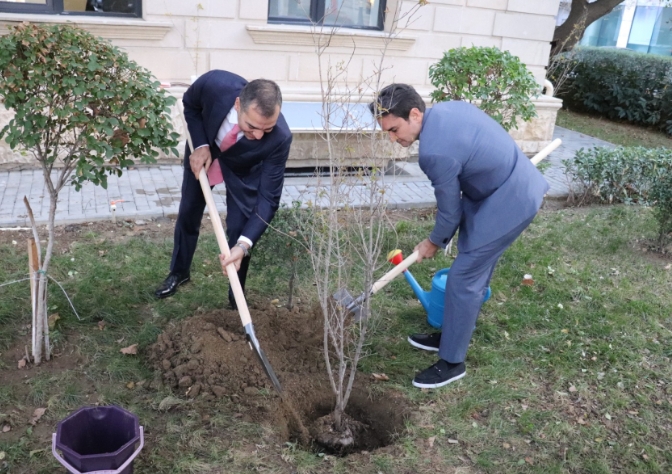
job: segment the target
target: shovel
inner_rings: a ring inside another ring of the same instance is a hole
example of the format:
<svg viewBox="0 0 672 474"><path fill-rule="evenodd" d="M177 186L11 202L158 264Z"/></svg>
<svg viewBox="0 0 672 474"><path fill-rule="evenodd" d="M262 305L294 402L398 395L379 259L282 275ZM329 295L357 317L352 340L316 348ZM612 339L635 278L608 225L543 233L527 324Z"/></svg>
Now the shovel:
<svg viewBox="0 0 672 474"><path fill-rule="evenodd" d="M234 264L231 264L226 267L227 274L238 310L246 335L250 347L256 355L269 379L278 393L282 396L282 389L279 381L266 356L261 348L256 336L252 322L251 317L239 279ZM230 256L230 250L224 232L220 217L216 207L205 168L201 168L199 175L199 181L204 196L220 250L227 258ZM193 145L183 113L180 107L180 109L189 145L193 152Z"/></svg>
<svg viewBox="0 0 672 474"><path fill-rule="evenodd" d="M333 298L340 307L345 309L346 312L351 313L356 321L362 320L362 304L368 297L373 295L379 291L416 261L418 257L418 251L415 251L400 263L373 284L369 292L364 292L354 299L345 287L340 289L333 294Z"/></svg>

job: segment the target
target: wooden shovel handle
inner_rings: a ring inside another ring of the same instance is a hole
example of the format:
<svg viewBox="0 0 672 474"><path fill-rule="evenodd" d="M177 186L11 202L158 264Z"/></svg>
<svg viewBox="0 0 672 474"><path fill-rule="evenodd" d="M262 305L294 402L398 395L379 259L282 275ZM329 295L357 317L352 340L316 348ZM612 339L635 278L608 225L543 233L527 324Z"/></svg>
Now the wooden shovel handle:
<svg viewBox="0 0 672 474"><path fill-rule="evenodd" d="M531 157L531 161L535 166L545 158L552 152L562 144L562 140L558 138L553 141L532 158Z"/></svg>
<svg viewBox="0 0 672 474"><path fill-rule="evenodd" d="M216 236L220 251L227 259L231 254L219 214L216 207L205 168L201 168L198 179L208 208L209 214ZM227 274L238 310L242 324L246 326L252 322L251 317L234 264L231 264L226 267ZM182 108L178 101L178 107L183 123L188 144L192 152L194 151L193 144Z"/></svg>
<svg viewBox="0 0 672 474"><path fill-rule="evenodd" d="M418 251L415 251L400 263L373 284L370 295L372 295L376 293L409 267L412 264L417 261L419 255Z"/></svg>
<svg viewBox="0 0 672 474"><path fill-rule="evenodd" d="M210 187L208 178L204 168L202 168L199 174L199 180L208 209L211 221L214 229L221 253L228 258L231 254L219 214L217 211L213 196ZM251 323L251 317L237 273L234 264L229 264L226 268L226 272L230 282L231 287L238 310L242 324L246 326Z"/></svg>

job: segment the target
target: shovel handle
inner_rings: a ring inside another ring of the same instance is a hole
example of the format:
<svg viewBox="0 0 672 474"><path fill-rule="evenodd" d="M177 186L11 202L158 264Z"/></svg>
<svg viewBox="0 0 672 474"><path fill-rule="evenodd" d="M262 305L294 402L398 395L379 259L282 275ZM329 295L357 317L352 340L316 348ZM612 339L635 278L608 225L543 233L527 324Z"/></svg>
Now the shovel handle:
<svg viewBox="0 0 672 474"><path fill-rule="evenodd" d="M558 138L553 141L532 158L531 157L531 161L535 166L545 158L553 151L561 145L562 140Z"/></svg>
<svg viewBox="0 0 672 474"><path fill-rule="evenodd" d="M221 253L227 258L231 255L227 240L225 236L221 220L214 201L205 169L201 168L199 175L199 180L208 209L209 214L216 236ZM226 268L226 272L230 282L231 287L238 310L242 324L246 326L251 323L251 317L234 264L229 264Z"/></svg>
<svg viewBox="0 0 672 474"><path fill-rule="evenodd" d="M418 251L415 251L400 263L373 284L371 290L370 294L372 295L376 293L409 267L412 264L417 261L419 255Z"/></svg>
<svg viewBox="0 0 672 474"><path fill-rule="evenodd" d="M205 168L201 168L198 178L204 196L210 217L221 253L227 258L230 256L230 251L219 214L216 207ZM251 323L251 317L234 264L231 264L226 267L226 271L242 323L244 327ZM194 148L182 107L178 102L178 107L183 123L188 143L193 153Z"/></svg>

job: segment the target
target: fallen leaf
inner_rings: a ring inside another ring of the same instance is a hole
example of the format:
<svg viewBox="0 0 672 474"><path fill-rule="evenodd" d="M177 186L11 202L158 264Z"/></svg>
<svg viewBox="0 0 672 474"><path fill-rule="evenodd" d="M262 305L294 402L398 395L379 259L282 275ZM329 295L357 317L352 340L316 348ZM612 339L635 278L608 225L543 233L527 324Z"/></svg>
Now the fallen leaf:
<svg viewBox="0 0 672 474"><path fill-rule="evenodd" d="M436 439L436 436L431 436L433 437L428 438L428 444L430 448L432 448Z"/></svg>
<svg viewBox="0 0 672 474"><path fill-rule="evenodd" d="M273 299L271 302L271 304L275 305L279 303L279 299Z"/></svg>
<svg viewBox="0 0 672 474"><path fill-rule="evenodd" d="M569 387L569 392L573 392L572 393L577 391L576 387L572 385L572 386Z"/></svg>
<svg viewBox="0 0 672 474"><path fill-rule="evenodd" d="M586 423L586 421L582 418L578 418L577 421L577 423L581 425L585 425Z"/></svg>
<svg viewBox="0 0 672 474"><path fill-rule="evenodd" d="M46 412L46 408L38 408L34 410L33 415L30 421L30 424L35 425L44 414Z"/></svg>
<svg viewBox="0 0 672 474"><path fill-rule="evenodd" d="M48 318L48 326L50 330L53 330L55 327L56 321L60 319L61 319L59 314L57 313L52 313Z"/></svg>
<svg viewBox="0 0 672 474"><path fill-rule="evenodd" d="M449 437L448 442L450 444L459 444L459 441L455 439L450 439Z"/></svg>
<svg viewBox="0 0 672 474"><path fill-rule="evenodd" d="M509 340L510 338L510 336L508 332L506 331L504 331L504 336L506 340Z"/></svg>
<svg viewBox="0 0 672 474"><path fill-rule="evenodd" d="M642 457L645 461L648 461L649 460L649 456L647 454L643 454Z"/></svg>
<svg viewBox="0 0 672 474"><path fill-rule="evenodd" d="M26 361L25 357L18 361L18 369L23 369L26 365Z"/></svg>
<svg viewBox="0 0 672 474"><path fill-rule="evenodd" d="M137 353L137 349L138 345L137 343L122 349L121 348L120 352L127 355L136 355Z"/></svg>
<svg viewBox="0 0 672 474"><path fill-rule="evenodd" d="M527 286L532 286L534 285L534 281L532 275L528 274L525 274L523 279L522 281L522 285Z"/></svg>
<svg viewBox="0 0 672 474"><path fill-rule="evenodd" d="M672 264L669 264L664 267L665 270L669 270L672 269Z"/></svg>
<svg viewBox="0 0 672 474"><path fill-rule="evenodd" d="M508 443L504 442L503 444L503 448L506 449L510 449L511 445Z"/></svg>
<svg viewBox="0 0 672 474"><path fill-rule="evenodd" d="M607 414L606 412L605 417L607 420L611 420L612 418L610 414L608 412Z"/></svg>
<svg viewBox="0 0 672 474"><path fill-rule="evenodd" d="M106 325L106 322L103 320L102 320L98 322L98 326L99 330L103 331Z"/></svg>
<svg viewBox="0 0 672 474"><path fill-rule="evenodd" d="M530 457L525 457L525 462L526 462L531 465L535 464L533 463L533 459Z"/></svg>
<svg viewBox="0 0 672 474"><path fill-rule="evenodd" d="M2 427L2 432L5 433L10 431L11 429L10 425L7 424Z"/></svg>
<svg viewBox="0 0 672 474"><path fill-rule="evenodd" d="M132 382L127 383L126 386L129 389L133 389L135 387L135 383L131 381Z"/></svg>
<svg viewBox="0 0 672 474"><path fill-rule="evenodd" d="M389 381L389 377L386 374L382 373L372 373L372 376L375 380L380 381Z"/></svg>
<svg viewBox="0 0 672 474"><path fill-rule="evenodd" d="M0 461L5 459L6 455L7 454L3 451L1 451L0 454Z"/></svg>
<svg viewBox="0 0 672 474"><path fill-rule="evenodd" d="M567 329L563 329L560 331L564 334L568 334L569 332L569 330Z"/></svg>

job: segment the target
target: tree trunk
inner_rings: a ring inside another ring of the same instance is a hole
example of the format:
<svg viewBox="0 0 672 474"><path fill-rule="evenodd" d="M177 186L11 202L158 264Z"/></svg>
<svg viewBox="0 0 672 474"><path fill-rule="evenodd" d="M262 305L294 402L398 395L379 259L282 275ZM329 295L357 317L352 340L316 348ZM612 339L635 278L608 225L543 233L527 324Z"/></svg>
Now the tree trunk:
<svg viewBox="0 0 672 474"><path fill-rule="evenodd" d="M572 49L581 38L587 27L600 18L612 11L615 7L623 2L623 0L595 0L592 4L585 0L572 0L570 13L566 21L561 25L556 27L552 44L552 48L553 54L555 54Z"/></svg>

